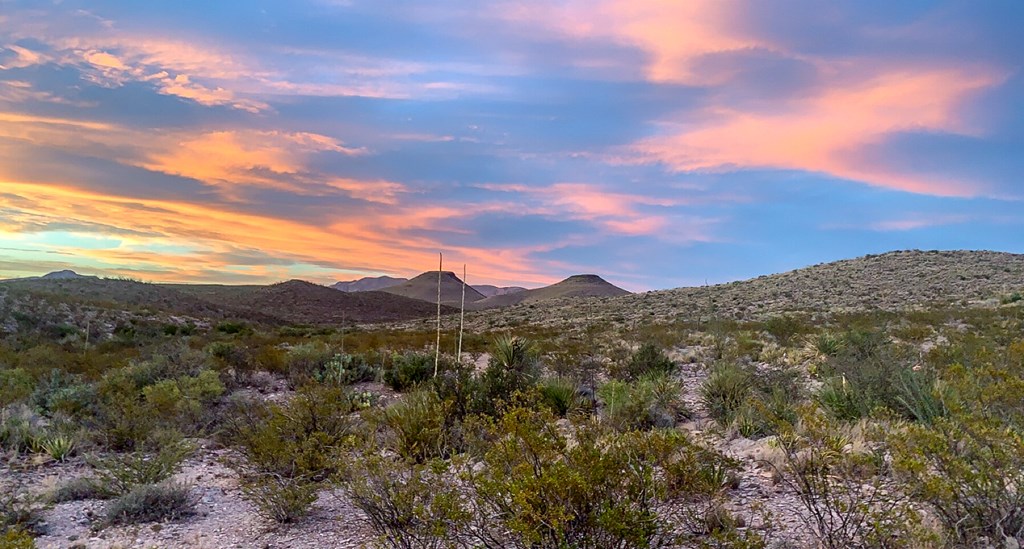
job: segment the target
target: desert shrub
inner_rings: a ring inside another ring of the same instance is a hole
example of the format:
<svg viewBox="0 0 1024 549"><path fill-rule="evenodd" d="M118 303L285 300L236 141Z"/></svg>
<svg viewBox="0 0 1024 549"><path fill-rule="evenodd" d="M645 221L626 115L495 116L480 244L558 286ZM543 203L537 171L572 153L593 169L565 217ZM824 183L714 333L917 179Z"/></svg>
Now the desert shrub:
<svg viewBox="0 0 1024 549"><path fill-rule="evenodd" d="M73 417L81 417L91 415L97 405L96 389L94 385L86 382L78 375L73 374L61 369L53 369L48 376L41 379L37 384L31 399L34 405L45 413L61 413Z"/></svg>
<svg viewBox="0 0 1024 549"><path fill-rule="evenodd" d="M137 486L109 503L106 512L106 523L111 525L120 524L135 524L147 522L175 520L192 515L195 511L195 502L187 486L176 483L163 483Z"/></svg>
<svg viewBox="0 0 1024 549"><path fill-rule="evenodd" d="M392 357L390 365L384 370L383 379L386 384L396 391L403 391L423 383L431 379L434 372L434 357L424 353L408 352L404 354L396 354Z"/></svg>
<svg viewBox="0 0 1024 549"><path fill-rule="evenodd" d="M636 429L667 428L674 427L678 420L688 417L690 413L681 399L681 385L663 372L662 374L647 374L633 383L612 380L604 384L598 389L597 396L603 405L602 416L605 421L617 430L624 431Z"/></svg>
<svg viewBox="0 0 1024 549"><path fill-rule="evenodd" d="M214 330L224 334L235 335L247 333L251 333L252 331L248 324L242 321L222 321L214 327Z"/></svg>
<svg viewBox="0 0 1024 549"><path fill-rule="evenodd" d="M211 370L203 370L195 376L182 376L176 379L164 379L142 389L145 405L149 408L148 412L159 418L163 424L177 428L189 433L200 433L212 420L207 412L208 407L226 390L217 373Z"/></svg>
<svg viewBox="0 0 1024 549"><path fill-rule="evenodd" d="M38 449L37 442L45 433L43 419L35 413L27 406L23 404L18 404L0 409L0 448L17 453L29 452Z"/></svg>
<svg viewBox="0 0 1024 549"><path fill-rule="evenodd" d="M953 417L937 417L929 424L911 424L902 430L894 431L889 438L897 471L901 473L914 496L930 505L942 522L956 546L984 545L983 540L1001 546L1005 540L1024 538L1024 462L1024 437L1019 430L1008 426L998 417L977 410L958 413Z"/></svg>
<svg viewBox="0 0 1024 549"><path fill-rule="evenodd" d="M844 339L830 332L824 332L815 336L812 340L812 344L817 353L828 358L839 356L844 350L846 344Z"/></svg>
<svg viewBox="0 0 1024 549"><path fill-rule="evenodd" d="M822 547L833 549L849 548L890 548L919 546L935 538L921 525L921 517L908 498L893 481L881 451L871 444L860 450L856 449L842 426L818 411L806 407L801 414L801 430L782 433L775 441L782 452L782 464L775 464L777 478L797 495L801 505L800 517Z"/></svg>
<svg viewBox="0 0 1024 549"><path fill-rule="evenodd" d="M102 482L93 477L76 477L67 480L59 484L49 496L48 500L52 503L57 503L95 499L108 499L113 495L109 490L104 487Z"/></svg>
<svg viewBox="0 0 1024 549"><path fill-rule="evenodd" d="M301 388L287 404L263 404L247 401L235 403L235 410L226 425L228 440L235 444L245 459L229 463L243 474L270 474L288 478L298 478L316 481L326 478L337 469L337 451L344 447L352 435L356 419L350 416L357 408L357 403L345 389L338 387L311 385Z"/></svg>
<svg viewBox="0 0 1024 549"><path fill-rule="evenodd" d="M548 407L559 417L564 417L580 403L580 399L577 382L571 378L561 377L549 377L541 380L538 384L538 390L542 404Z"/></svg>
<svg viewBox="0 0 1024 549"><path fill-rule="evenodd" d="M830 359L822 369L826 379L824 391L828 394L818 394L821 403L835 413L837 418L854 419L865 417L878 407L883 407L898 413L907 411L901 399L905 397L901 388L901 380L912 365L909 350L893 344L883 333L875 331L852 331L845 334L843 349L839 355Z"/></svg>
<svg viewBox="0 0 1024 549"><path fill-rule="evenodd" d="M500 418L483 419L481 428L468 430L481 438L472 445L482 460L482 467L469 467L465 474L473 489L473 526L468 533L481 545L491 547L550 548L567 547L658 547L678 541L673 531L679 518L664 505L670 496L668 475L657 474L659 468L672 467L672 460L685 460L688 454L680 451L688 444L685 437L677 431L634 431L619 433L603 428L599 422L587 421L576 424L571 443L555 424L553 415L547 410L513 406ZM680 501L702 500L686 482L680 482L674 495ZM677 469L689 471L694 462L680 463Z"/></svg>
<svg viewBox="0 0 1024 549"><path fill-rule="evenodd" d="M289 348L285 359L288 376L294 380L307 380L312 379L314 375L322 370L325 364L335 357L336 352L325 344L317 342L318 343L302 343Z"/></svg>
<svg viewBox="0 0 1024 549"><path fill-rule="evenodd" d="M416 549L455 547L471 518L468 502L450 477L448 463L440 460L418 463L390 459L371 451L357 456L349 462L340 484L342 489L356 507L365 513L371 526L379 537L380 544L386 547Z"/></svg>
<svg viewBox="0 0 1024 549"><path fill-rule="evenodd" d="M132 364L130 368L136 383L139 387L153 384L163 380L171 380L186 377L196 377L211 366L207 354L200 350L194 349L182 343L164 346L156 350L149 359Z"/></svg>
<svg viewBox="0 0 1024 549"><path fill-rule="evenodd" d="M380 411L377 420L386 428L392 447L401 457L420 463L439 457L446 457L458 443L453 432L455 425L449 422L448 405L439 399L435 393L429 390L423 389L408 394L401 400Z"/></svg>
<svg viewBox="0 0 1024 549"><path fill-rule="evenodd" d="M506 336L496 340L492 347L492 353L487 367L480 377L476 397L475 409L481 413L494 414L498 412L499 403L507 401L514 394L528 391L538 379L540 373L538 352L531 342L521 337Z"/></svg>
<svg viewBox="0 0 1024 549"><path fill-rule="evenodd" d="M675 371L676 365L665 353L661 348L652 343L645 343L624 362L614 363L611 367L609 373L612 377L623 380L632 381L651 373L659 373L670 374Z"/></svg>
<svg viewBox="0 0 1024 549"><path fill-rule="evenodd" d="M713 367L707 378L702 384L699 391L702 400L712 418L716 419L722 426L731 424L736 414L744 405L751 394L753 385L753 377L749 371L733 362L723 362Z"/></svg>
<svg viewBox="0 0 1024 549"><path fill-rule="evenodd" d="M160 427L160 418L153 415L152 409L146 406L143 400L141 390L125 369L119 369L105 374L97 385L97 405L93 424L93 434L97 440L109 449L115 451L130 451L143 444Z"/></svg>
<svg viewBox="0 0 1024 549"><path fill-rule="evenodd" d="M27 401L29 397L32 393L35 385L31 375L25 370L21 368L12 368L0 367L0 408L4 408L10 404Z"/></svg>
<svg viewBox="0 0 1024 549"><path fill-rule="evenodd" d="M115 495L126 494L138 486L156 484L167 480L179 470L183 462L193 452L194 447L182 439L179 434L168 432L158 436L149 443L148 447L140 448L128 453L111 455L103 457L93 457L89 461L96 473L96 479L104 489Z"/></svg>
<svg viewBox="0 0 1024 549"><path fill-rule="evenodd" d="M355 383L376 380L380 370L368 361L364 355L337 354L323 364L320 371L314 373L314 378L317 382L339 386L348 385Z"/></svg>
<svg viewBox="0 0 1024 549"><path fill-rule="evenodd" d="M430 380L429 387L447 406L453 420L460 420L475 410L478 402L477 396L480 390L480 384L474 373L473 365L447 360L442 360L439 366L438 375Z"/></svg>
<svg viewBox="0 0 1024 549"><path fill-rule="evenodd" d="M254 504L261 516L281 524L297 522L307 515L312 504L316 501L318 485L301 478L292 478L266 473L251 473L240 477L240 486L244 498Z"/></svg>
<svg viewBox="0 0 1024 549"><path fill-rule="evenodd" d="M784 346L788 346L792 341L794 337L803 333L810 331L810 327L804 322L792 316L785 315L781 316L775 316L768 319L763 323L764 330L774 337L778 343Z"/></svg>
<svg viewBox="0 0 1024 549"><path fill-rule="evenodd" d="M13 528L6 530L0 531L0 546L4 549L36 549L35 541L31 534L21 529Z"/></svg>

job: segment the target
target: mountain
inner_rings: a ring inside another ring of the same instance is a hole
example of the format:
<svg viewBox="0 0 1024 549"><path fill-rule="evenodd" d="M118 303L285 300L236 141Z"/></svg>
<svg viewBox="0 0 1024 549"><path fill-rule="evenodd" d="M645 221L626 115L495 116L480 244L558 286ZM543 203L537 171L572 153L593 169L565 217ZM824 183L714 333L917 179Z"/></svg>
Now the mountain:
<svg viewBox="0 0 1024 549"><path fill-rule="evenodd" d="M437 302L438 290L438 271L428 271L404 283L386 288L382 291L388 293L433 303ZM463 288L463 281L452 272L445 271L441 273L441 303L458 307L461 303ZM465 288L465 300L467 304L485 299L484 295L468 284Z"/></svg>
<svg viewBox="0 0 1024 549"><path fill-rule="evenodd" d="M90 278L94 279L98 277L81 275L72 270L62 270L49 273L39 278L49 280L64 280L71 279Z"/></svg>
<svg viewBox="0 0 1024 549"><path fill-rule="evenodd" d="M382 276L378 277L366 277L352 281L343 281L335 283L330 287L340 291L349 292L374 291L379 290L407 282L407 278L398 278L387 276Z"/></svg>
<svg viewBox="0 0 1024 549"><path fill-rule="evenodd" d="M511 287L500 287L492 285L473 285L473 288L486 297L492 297L498 295L503 295L525 291L527 288L513 286Z"/></svg>
<svg viewBox="0 0 1024 549"><path fill-rule="evenodd" d="M631 293L609 283L599 276L591 274L584 274L571 276L562 281L552 285L540 288L493 296L474 302L471 308L475 310L503 307L519 304L539 302L567 298L596 297L613 297L627 295Z"/></svg>

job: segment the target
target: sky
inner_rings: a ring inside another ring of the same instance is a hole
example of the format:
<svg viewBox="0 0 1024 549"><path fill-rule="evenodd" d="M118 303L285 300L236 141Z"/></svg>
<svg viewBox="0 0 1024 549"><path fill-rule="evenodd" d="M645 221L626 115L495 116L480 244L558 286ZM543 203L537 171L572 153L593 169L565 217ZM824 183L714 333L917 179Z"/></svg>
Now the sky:
<svg viewBox="0 0 1024 549"><path fill-rule="evenodd" d="M393 0L194 1L158 2L0 0L0 279L70 268L83 273L158 281L243 284L300 278L322 283L379 275L408 276L436 268L439 251L448 270L468 269L470 283L539 286L579 273L595 273L632 291L732 281L850 257L899 249L986 249L1024 253L1024 2L640 0L411 1Z"/></svg>

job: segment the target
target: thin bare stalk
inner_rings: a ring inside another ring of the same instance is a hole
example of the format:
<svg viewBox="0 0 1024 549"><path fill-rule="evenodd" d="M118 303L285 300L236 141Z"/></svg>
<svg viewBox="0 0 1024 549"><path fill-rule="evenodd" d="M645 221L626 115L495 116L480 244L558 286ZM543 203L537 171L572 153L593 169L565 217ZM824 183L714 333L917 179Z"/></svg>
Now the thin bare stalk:
<svg viewBox="0 0 1024 549"><path fill-rule="evenodd" d="M435 360L434 377L436 377L439 369L440 345L441 323L441 280L443 268L443 255L439 251L439 263L437 293L437 316L436 331Z"/></svg>
<svg viewBox="0 0 1024 549"><path fill-rule="evenodd" d="M457 362L461 364L461 352L463 335L465 303L465 291L467 282L466 269L466 264L464 264L462 283L462 292L460 312L459 337L457 349Z"/></svg>

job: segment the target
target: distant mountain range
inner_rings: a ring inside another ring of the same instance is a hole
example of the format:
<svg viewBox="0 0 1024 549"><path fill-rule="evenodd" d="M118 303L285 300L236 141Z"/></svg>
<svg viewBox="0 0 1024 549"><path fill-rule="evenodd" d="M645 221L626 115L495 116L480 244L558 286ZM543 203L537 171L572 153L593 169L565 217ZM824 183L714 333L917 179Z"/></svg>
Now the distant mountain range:
<svg viewBox="0 0 1024 549"><path fill-rule="evenodd" d="M329 286L335 289L346 292L355 292L383 290L410 282L410 279L385 276L378 277L366 277L351 281L341 281ZM524 288L515 286L507 287L502 287L491 285L471 285L470 288L486 297L509 294L527 290ZM404 294L410 292L423 295L422 289L412 290L408 288L395 293ZM434 295L428 301L436 301L436 281L437 271L432 271L434 278ZM459 299L461 299L461 279L456 278L460 286L460 294ZM467 292L467 301L469 301L470 292ZM422 286L418 282L415 287ZM453 272L447 273L455 276Z"/></svg>
<svg viewBox="0 0 1024 549"><path fill-rule="evenodd" d="M630 292L609 283L599 276L592 274L584 274L571 276L555 284L540 288L511 293L496 295L472 302L466 308L476 310L496 308L525 303L535 303L550 300L579 297L616 297L630 294Z"/></svg>

